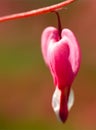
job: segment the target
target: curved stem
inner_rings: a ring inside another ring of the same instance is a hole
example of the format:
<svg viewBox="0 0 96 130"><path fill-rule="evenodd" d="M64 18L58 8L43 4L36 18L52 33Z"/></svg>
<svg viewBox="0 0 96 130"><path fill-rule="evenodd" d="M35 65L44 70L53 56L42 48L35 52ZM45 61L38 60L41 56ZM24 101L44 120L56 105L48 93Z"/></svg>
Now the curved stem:
<svg viewBox="0 0 96 130"><path fill-rule="evenodd" d="M58 22L58 26L59 36L61 40L61 33L62 29L60 17L58 12L56 11L54 11L56 14Z"/></svg>
<svg viewBox="0 0 96 130"><path fill-rule="evenodd" d="M66 1L53 5L41 8L38 9L25 12L14 14L1 17L0 18L0 22L2 22L15 19L23 18L27 17L34 16L47 13L53 11L57 10L75 1L76 0L66 0Z"/></svg>

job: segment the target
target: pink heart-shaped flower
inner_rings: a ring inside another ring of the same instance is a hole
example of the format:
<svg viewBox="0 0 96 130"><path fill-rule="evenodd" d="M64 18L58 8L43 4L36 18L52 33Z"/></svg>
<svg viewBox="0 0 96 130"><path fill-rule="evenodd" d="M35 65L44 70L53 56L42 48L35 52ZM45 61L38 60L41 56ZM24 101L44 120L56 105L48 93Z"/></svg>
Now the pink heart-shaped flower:
<svg viewBox="0 0 96 130"><path fill-rule="evenodd" d="M80 49L78 42L72 31L68 29L63 29L61 33L61 38L59 32L56 28L52 27L47 27L43 32L41 40L42 45L41 43L42 52L44 59L44 60L47 65L48 66L53 78L56 89L53 96L52 102L52 106L57 116L64 122L67 118L68 114L68 110L70 109L73 103L73 92L71 92L70 88L74 79L78 72L79 71L81 58ZM68 107L68 103L69 105L70 107Z"/></svg>

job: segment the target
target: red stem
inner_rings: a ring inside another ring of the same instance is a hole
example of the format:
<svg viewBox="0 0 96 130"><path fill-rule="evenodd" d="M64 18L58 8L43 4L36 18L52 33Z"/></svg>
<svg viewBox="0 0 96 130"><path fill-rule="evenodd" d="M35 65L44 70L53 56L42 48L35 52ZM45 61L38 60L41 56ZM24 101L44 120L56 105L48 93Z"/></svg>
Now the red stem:
<svg viewBox="0 0 96 130"><path fill-rule="evenodd" d="M62 29L60 17L58 12L54 11L56 13L58 22L58 29L60 40L61 38L61 33Z"/></svg>
<svg viewBox="0 0 96 130"><path fill-rule="evenodd" d="M0 17L0 22L2 22L15 19L23 18L33 16L47 13L53 11L57 10L75 1L76 0L66 0L66 1L53 5L41 8L34 10L29 11L20 13L8 15L6 16Z"/></svg>

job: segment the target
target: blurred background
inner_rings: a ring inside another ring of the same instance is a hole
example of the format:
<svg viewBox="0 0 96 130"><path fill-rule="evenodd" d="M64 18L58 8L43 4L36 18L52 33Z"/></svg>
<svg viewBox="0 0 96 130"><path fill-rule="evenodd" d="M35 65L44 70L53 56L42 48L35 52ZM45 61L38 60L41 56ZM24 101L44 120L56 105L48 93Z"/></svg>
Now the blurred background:
<svg viewBox="0 0 96 130"><path fill-rule="evenodd" d="M60 123L56 118L54 113L51 107L51 101L52 95L54 91L54 87L51 75L48 69L45 65L42 57L41 50L41 35L43 30L48 26L57 26L57 22L56 15L52 13L47 14L33 17L16 20L0 23L0 130L3 129L15 130L19 129L30 130L60 130L64 129L69 130L96 130L96 68L96 8L96 0L75 0L77 1L59 11L61 18L63 28L70 28L76 35L81 47L82 55L82 61L80 71L72 86L74 90L75 94L75 103L71 111L70 111L68 119L65 124ZM42 7L61 2L61 0L45 0L0 0L0 16L2 16L14 13L26 11Z"/></svg>

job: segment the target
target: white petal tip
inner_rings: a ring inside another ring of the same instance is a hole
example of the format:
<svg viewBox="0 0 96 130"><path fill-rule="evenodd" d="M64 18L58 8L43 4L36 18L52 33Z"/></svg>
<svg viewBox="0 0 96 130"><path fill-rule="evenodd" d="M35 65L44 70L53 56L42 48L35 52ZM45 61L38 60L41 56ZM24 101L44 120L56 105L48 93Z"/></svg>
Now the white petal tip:
<svg viewBox="0 0 96 130"><path fill-rule="evenodd" d="M72 107L74 103L74 93L72 88L70 91L68 102L67 106L68 104L68 110L69 112Z"/></svg>
<svg viewBox="0 0 96 130"><path fill-rule="evenodd" d="M53 95L52 100L52 105L53 111L54 111L56 115L58 120L61 122L63 121L60 119L59 111L60 113L60 102L61 92L58 88L57 86L56 88ZM72 107L74 102L74 93L72 89L71 88L69 95L67 106L68 108L68 110L69 112Z"/></svg>
<svg viewBox="0 0 96 130"><path fill-rule="evenodd" d="M61 121L59 116L60 104L60 100L61 92L58 88L57 86L56 88L53 95L52 100L52 106L53 110L55 113L59 121Z"/></svg>

